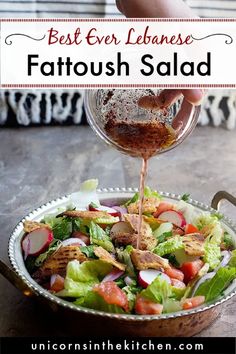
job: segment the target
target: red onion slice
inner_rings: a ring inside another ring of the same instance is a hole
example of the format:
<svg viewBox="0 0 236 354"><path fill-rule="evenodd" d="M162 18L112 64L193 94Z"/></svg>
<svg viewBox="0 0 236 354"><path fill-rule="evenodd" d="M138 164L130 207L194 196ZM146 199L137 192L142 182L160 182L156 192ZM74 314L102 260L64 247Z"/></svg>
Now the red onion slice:
<svg viewBox="0 0 236 354"><path fill-rule="evenodd" d="M103 282L109 281L113 281L117 279L123 275L124 273L123 271L116 269L112 270L109 274L108 273L102 281Z"/></svg>
<svg viewBox="0 0 236 354"><path fill-rule="evenodd" d="M226 251L222 251L221 254L223 257L223 258L220 264L216 269L217 270L221 267L225 267L229 262L231 257L231 253L230 252L225 250Z"/></svg>
<svg viewBox="0 0 236 354"><path fill-rule="evenodd" d="M60 244L63 246L63 247L73 245L77 245L83 247L87 245L80 239L78 238L69 238L65 240Z"/></svg>
<svg viewBox="0 0 236 354"><path fill-rule="evenodd" d="M124 221L123 215L126 214L127 214L128 210L127 212L127 208L120 206L113 206L112 208L116 210L116 211L120 213L120 217L121 221Z"/></svg>
<svg viewBox="0 0 236 354"><path fill-rule="evenodd" d="M194 286L192 293L191 297L192 295L192 298L195 294L200 285L206 281L211 279L215 276L216 272L212 272L208 273L199 279Z"/></svg>

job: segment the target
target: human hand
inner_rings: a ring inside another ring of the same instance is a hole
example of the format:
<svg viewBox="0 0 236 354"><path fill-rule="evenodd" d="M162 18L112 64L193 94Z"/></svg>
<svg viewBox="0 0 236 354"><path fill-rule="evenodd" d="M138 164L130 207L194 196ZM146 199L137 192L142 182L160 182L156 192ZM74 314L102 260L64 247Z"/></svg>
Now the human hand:
<svg viewBox="0 0 236 354"><path fill-rule="evenodd" d="M183 0L150 0L146 1L140 0L116 0L117 7L126 17L133 18L169 18L173 17L177 18L196 17L191 10Z"/></svg>

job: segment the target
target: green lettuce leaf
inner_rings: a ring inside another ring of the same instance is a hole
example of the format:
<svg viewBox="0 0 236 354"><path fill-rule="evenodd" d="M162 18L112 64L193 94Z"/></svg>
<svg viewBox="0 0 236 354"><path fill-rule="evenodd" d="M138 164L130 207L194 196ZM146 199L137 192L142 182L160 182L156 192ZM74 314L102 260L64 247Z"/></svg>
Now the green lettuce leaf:
<svg viewBox="0 0 236 354"><path fill-rule="evenodd" d="M99 225L95 224L95 222L91 221L90 228L90 240L91 244L94 244L102 247L109 252L114 252L114 248L113 243L112 243L110 238L107 234Z"/></svg>
<svg viewBox="0 0 236 354"><path fill-rule="evenodd" d="M209 266L210 270L214 270L220 263L221 259L221 251L220 246L213 242L207 241L206 242L204 246L205 253L203 257L203 260L204 262L209 264Z"/></svg>
<svg viewBox="0 0 236 354"><path fill-rule="evenodd" d="M72 232L72 222L69 218L63 217L57 217L49 215L48 215L44 217L43 222L44 222L50 226L53 232L54 238L58 240L64 240L70 237L70 236Z"/></svg>
<svg viewBox="0 0 236 354"><path fill-rule="evenodd" d="M232 267L236 267L236 250L232 251L231 259L230 260L228 266Z"/></svg>
<svg viewBox="0 0 236 354"><path fill-rule="evenodd" d="M168 222L160 224L160 226L154 231L153 235L157 238L159 243L164 242L168 237L172 236L173 224Z"/></svg>
<svg viewBox="0 0 236 354"><path fill-rule="evenodd" d="M94 250L95 246L93 245L88 245L90 246L86 246L80 247L81 252L85 254L88 258L97 258L95 254L94 255Z"/></svg>
<svg viewBox="0 0 236 354"><path fill-rule="evenodd" d="M226 267L224 268L220 268L212 279L206 281L202 284L201 284L197 290L195 295L198 296L200 295L205 296L206 302L210 302L210 301L214 300L223 294L223 292L230 284L235 278L236 280L236 267Z"/></svg>
<svg viewBox="0 0 236 354"><path fill-rule="evenodd" d="M147 198L151 197L155 197L160 200L162 199L162 196L156 191L151 189L150 187L146 186L144 189L144 197ZM140 197L139 193L137 193L139 192L135 193L133 197L125 203L125 206L129 206L129 205L138 201Z"/></svg>
<svg viewBox="0 0 236 354"><path fill-rule="evenodd" d="M225 245L227 249L231 249L234 248L234 243L233 238L229 233L225 232L224 233L223 242Z"/></svg>
<svg viewBox="0 0 236 354"><path fill-rule="evenodd" d="M163 304L165 300L172 297L173 295L171 287L166 280L162 279L159 275L148 287L141 292L141 296L142 296L154 302L158 303Z"/></svg>
<svg viewBox="0 0 236 354"><path fill-rule="evenodd" d="M166 299L164 302L163 313L170 313L177 312L182 310L182 307L180 301L175 300L170 298L171 299Z"/></svg>
<svg viewBox="0 0 236 354"><path fill-rule="evenodd" d="M129 245L124 250L122 249L117 248L116 250L118 258L120 262L125 264L126 266L126 273L132 278L136 278L136 274L131 258L131 254L133 250L133 247Z"/></svg>
<svg viewBox="0 0 236 354"><path fill-rule="evenodd" d="M164 256L165 255L170 254L184 247L184 245L182 241L180 236L176 236L162 243L158 244L158 246L154 248L153 252L158 255L160 256Z"/></svg>
<svg viewBox="0 0 236 354"><path fill-rule="evenodd" d="M36 267L40 267L43 264L47 257L48 257L57 250L61 243L59 240L54 240L49 246L48 250L43 253L40 254L35 260L35 265Z"/></svg>
<svg viewBox="0 0 236 354"><path fill-rule="evenodd" d="M127 287L123 287L122 289L125 293L127 296L129 304L129 309L131 312L134 308L136 299L136 295L141 291L141 288L133 286L125 286Z"/></svg>
<svg viewBox="0 0 236 354"><path fill-rule="evenodd" d="M57 293L58 296L63 297L69 297L78 298L83 297L91 290L94 285L99 283L112 269L112 265L111 265L99 260L89 261L84 262L81 264L76 260L75 260L68 263L67 267L67 271L64 286L64 290Z"/></svg>

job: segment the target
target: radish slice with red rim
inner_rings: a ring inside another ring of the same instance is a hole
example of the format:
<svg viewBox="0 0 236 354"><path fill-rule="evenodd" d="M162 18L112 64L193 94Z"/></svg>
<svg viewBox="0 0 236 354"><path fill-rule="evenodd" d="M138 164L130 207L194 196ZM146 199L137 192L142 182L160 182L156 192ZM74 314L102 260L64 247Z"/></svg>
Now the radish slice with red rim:
<svg viewBox="0 0 236 354"><path fill-rule="evenodd" d="M90 204L89 206L89 210L92 211L103 211L109 213L110 215L115 217L120 216L120 212L119 212L115 209L110 207L101 205L97 207L94 207L94 206Z"/></svg>
<svg viewBox="0 0 236 354"><path fill-rule="evenodd" d="M186 221L182 213L178 211L174 210L170 210L162 213L158 216L158 220L160 220L164 221L169 222L179 227L183 227L186 225Z"/></svg>
<svg viewBox="0 0 236 354"><path fill-rule="evenodd" d="M139 272L138 281L141 287L145 288L149 285L159 276L164 280L166 280L170 285L171 283L171 279L165 274L160 271L152 269L147 269L149 270L143 270Z"/></svg>
<svg viewBox="0 0 236 354"><path fill-rule="evenodd" d="M65 247L65 246L76 245L83 247L87 246L86 245L81 239L77 238L69 238L67 239L63 241L62 241L61 245Z"/></svg>
<svg viewBox="0 0 236 354"><path fill-rule="evenodd" d="M35 256L36 256L42 253L48 248L50 244L53 240L53 234L51 230L45 227L46 228L40 228L33 231L27 234L24 238L22 242L22 248L24 252L25 257L30 256L28 255Z"/></svg>

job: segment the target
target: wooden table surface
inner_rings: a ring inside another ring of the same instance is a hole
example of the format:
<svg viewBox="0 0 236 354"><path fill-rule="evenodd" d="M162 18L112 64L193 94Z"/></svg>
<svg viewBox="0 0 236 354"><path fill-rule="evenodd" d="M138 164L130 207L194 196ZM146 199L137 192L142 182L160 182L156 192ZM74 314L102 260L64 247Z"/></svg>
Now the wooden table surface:
<svg viewBox="0 0 236 354"><path fill-rule="evenodd" d="M0 258L8 263L7 248L9 236L17 222L31 210L51 199L77 190L81 181L95 177L100 179L100 187L137 187L139 180L140 161L121 154L104 145L94 134L89 127L46 127L44 128L29 128L13 129L1 128L0 133L0 197ZM148 185L160 190L182 194L188 192L193 198L209 204L214 194L219 190L226 190L236 195L236 133L210 127L201 127L196 129L192 136L178 148L157 158L153 158L149 166ZM51 313L42 310L36 302L27 299L0 275L0 336L64 335L68 334L61 324L56 321ZM215 336L236 336L236 323L235 318L236 298L226 303L224 313L211 327L199 334L204 337ZM236 220L236 215L233 207L223 206L224 212Z"/></svg>

